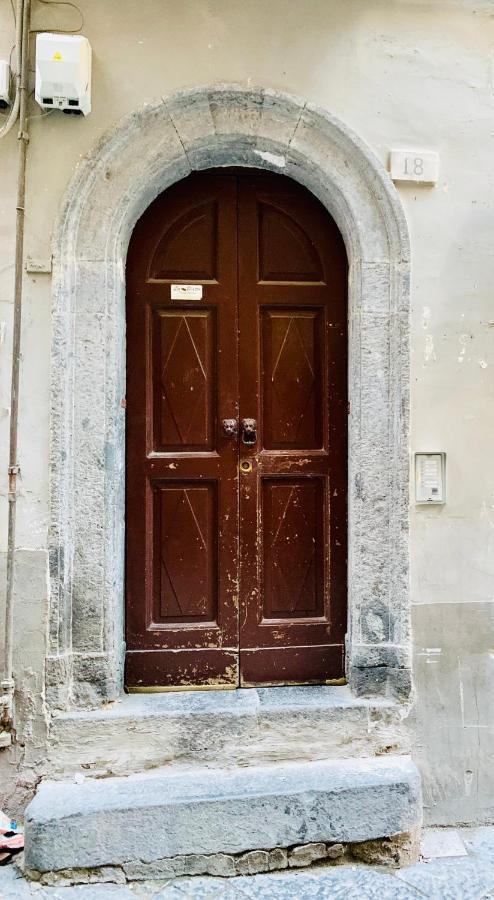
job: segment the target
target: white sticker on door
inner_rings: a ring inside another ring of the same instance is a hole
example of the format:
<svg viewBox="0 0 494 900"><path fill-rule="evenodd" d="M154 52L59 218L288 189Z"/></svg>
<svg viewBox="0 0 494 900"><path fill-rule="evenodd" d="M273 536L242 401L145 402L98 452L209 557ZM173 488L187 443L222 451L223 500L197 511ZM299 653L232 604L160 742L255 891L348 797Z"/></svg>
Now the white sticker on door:
<svg viewBox="0 0 494 900"><path fill-rule="evenodd" d="M202 299L203 293L203 286L196 284L191 285L181 284L171 284L171 300L198 300Z"/></svg>

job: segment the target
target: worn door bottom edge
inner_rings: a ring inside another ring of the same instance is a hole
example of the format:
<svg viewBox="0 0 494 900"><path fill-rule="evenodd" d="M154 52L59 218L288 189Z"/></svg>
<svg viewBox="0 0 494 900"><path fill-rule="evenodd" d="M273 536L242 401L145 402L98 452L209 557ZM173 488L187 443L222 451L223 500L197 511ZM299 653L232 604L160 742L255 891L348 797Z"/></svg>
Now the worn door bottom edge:
<svg viewBox="0 0 494 900"><path fill-rule="evenodd" d="M139 686L125 687L125 691L130 694L137 693L157 693L183 691L227 691L240 689L241 685L228 684L194 685L189 685ZM260 687L301 686L311 686L306 682L287 681L284 684L278 683L274 685L251 685L252 688ZM348 683L346 678L334 678L317 683L329 686L344 686ZM250 687L245 684L241 687Z"/></svg>

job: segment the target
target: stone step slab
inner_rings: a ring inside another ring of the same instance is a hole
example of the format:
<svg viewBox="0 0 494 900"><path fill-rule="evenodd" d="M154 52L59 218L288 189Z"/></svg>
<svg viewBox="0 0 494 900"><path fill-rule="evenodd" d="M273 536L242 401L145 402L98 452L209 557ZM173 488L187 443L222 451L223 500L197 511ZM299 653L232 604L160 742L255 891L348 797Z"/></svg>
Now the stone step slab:
<svg viewBox="0 0 494 900"><path fill-rule="evenodd" d="M161 694L133 694L98 709L67 712L54 717L50 726L50 747L44 774L54 779L73 773L82 767L99 775L125 775L172 763L227 766L234 760L237 765L255 765L281 761L339 758L380 755L385 753L404 754L409 753L409 731L403 706L384 698L355 698L346 686L292 686L284 687L205 692L172 692Z"/></svg>
<svg viewBox="0 0 494 900"><path fill-rule="evenodd" d="M148 862L192 854L236 854L255 849L265 850L315 842L359 842L413 831L421 822L420 775L409 757L385 757L280 764L231 769L182 769L177 767L121 778L89 779L80 784L64 782L43 782L25 814L26 868L43 872L121 865L134 862Z"/></svg>

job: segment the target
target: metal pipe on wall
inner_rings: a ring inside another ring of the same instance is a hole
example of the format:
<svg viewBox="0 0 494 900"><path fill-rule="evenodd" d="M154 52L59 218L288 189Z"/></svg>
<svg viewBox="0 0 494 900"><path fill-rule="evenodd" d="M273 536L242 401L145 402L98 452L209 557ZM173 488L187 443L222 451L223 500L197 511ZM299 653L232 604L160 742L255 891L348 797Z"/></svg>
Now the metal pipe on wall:
<svg viewBox="0 0 494 900"><path fill-rule="evenodd" d="M25 195L27 146L29 139L27 109L28 103L30 10L32 0L18 0L16 28L17 36L20 41L20 54L18 43L19 77L17 95L19 99L18 168L16 214L13 338L12 345L11 401L9 454L8 531L6 589L4 674L1 686L3 690L1 723L5 730L12 726L14 685L13 674L13 644L16 523L18 460L18 431L19 387L21 346L22 304L24 248Z"/></svg>
<svg viewBox="0 0 494 900"><path fill-rule="evenodd" d="M14 100L7 120L0 130L0 140L10 132L18 118L20 102L20 93L19 89L20 85L22 61L22 38L23 16L23 0L17 0L16 9L16 19L15 23L16 27L15 46L16 52L15 77L15 89Z"/></svg>

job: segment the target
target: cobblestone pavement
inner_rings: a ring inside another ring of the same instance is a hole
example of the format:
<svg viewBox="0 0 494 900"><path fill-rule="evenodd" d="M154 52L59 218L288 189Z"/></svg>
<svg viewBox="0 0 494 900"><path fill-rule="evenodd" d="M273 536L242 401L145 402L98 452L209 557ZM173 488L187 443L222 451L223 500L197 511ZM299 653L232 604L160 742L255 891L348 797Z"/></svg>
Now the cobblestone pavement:
<svg viewBox="0 0 494 900"><path fill-rule="evenodd" d="M423 896L431 900L494 900L494 827L452 829L429 829L425 831L422 849L423 857L419 863L406 869L394 870L360 865L324 866L303 870L224 879L208 877L184 878L165 883L147 882L128 885L102 884L65 887L45 887L26 881L15 866L0 867L0 899L5 900L135 900L149 898L156 900L215 900L219 898L245 900L318 900L325 898L336 900L415 900Z"/></svg>

